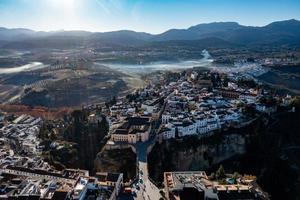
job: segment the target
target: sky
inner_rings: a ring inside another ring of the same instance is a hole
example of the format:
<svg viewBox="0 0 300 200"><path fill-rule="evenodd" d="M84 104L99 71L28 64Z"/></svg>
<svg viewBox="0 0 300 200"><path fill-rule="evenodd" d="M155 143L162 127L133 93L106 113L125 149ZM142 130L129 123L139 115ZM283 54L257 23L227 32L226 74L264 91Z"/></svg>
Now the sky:
<svg viewBox="0 0 300 200"><path fill-rule="evenodd" d="M204 23L226 21L234 21L243 25L256 26L262 26L274 21L293 19L300 19L300 0L0 0L0 27L15 28L28 28L39 31L70 30L82 30L98 32L102 32L118 30L130 30L153 33L160 33L172 28L186 28L200 23Z"/></svg>

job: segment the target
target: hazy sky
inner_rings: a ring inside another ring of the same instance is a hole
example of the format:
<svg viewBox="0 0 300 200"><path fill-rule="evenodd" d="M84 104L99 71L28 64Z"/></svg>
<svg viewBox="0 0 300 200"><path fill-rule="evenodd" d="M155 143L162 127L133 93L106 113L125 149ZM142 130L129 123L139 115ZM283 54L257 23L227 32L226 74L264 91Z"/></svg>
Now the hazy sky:
<svg viewBox="0 0 300 200"><path fill-rule="evenodd" d="M218 21L235 21L245 25L265 25L273 21L289 19L293 18L300 19L300 0L0 0L0 26L12 28L17 27L30 28L36 30L76 30L101 31L107 31L125 29L155 33L159 33L171 28L186 28L192 25L203 23Z"/></svg>

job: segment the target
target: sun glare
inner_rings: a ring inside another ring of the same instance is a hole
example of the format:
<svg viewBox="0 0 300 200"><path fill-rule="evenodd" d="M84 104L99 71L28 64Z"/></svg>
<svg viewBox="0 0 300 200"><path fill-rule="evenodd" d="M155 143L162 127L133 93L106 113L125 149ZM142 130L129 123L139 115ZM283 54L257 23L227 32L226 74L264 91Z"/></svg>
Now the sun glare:
<svg viewBox="0 0 300 200"><path fill-rule="evenodd" d="M49 23L47 24L52 24L52 28L55 27L59 27L64 29L67 30L79 29L81 21L78 9L81 6L79 6L82 1L83 0L47 0L48 6L49 6L48 10L54 12L55 12L56 17L60 19L60 20L53 23Z"/></svg>

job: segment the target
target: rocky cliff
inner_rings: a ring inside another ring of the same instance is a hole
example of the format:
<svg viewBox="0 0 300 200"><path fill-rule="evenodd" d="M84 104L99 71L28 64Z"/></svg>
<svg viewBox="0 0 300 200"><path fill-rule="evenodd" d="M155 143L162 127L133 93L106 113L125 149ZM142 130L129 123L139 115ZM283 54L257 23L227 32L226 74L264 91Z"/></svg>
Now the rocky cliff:
<svg viewBox="0 0 300 200"><path fill-rule="evenodd" d="M96 122L90 122L88 119L89 112L84 110L74 110L71 115L66 117L64 121L60 123L48 123L43 126L40 132L39 136L42 140L45 147L44 152L44 156L46 160L57 168L60 169L67 167L68 168L77 168L89 170L92 174L94 171L94 160L98 152L100 152L102 148L106 142L106 136L108 132L108 124L104 116L98 118L100 119Z"/></svg>
<svg viewBox="0 0 300 200"><path fill-rule="evenodd" d="M134 179L136 171L136 154L130 149L132 148L126 148L124 149L113 149L109 150L105 149L98 153L96 158L94 161L95 170L98 172L114 172L123 173L123 177L125 181L128 181Z"/></svg>
<svg viewBox="0 0 300 200"><path fill-rule="evenodd" d="M238 134L234 134L222 135L222 133L218 133L208 138L197 138L196 136L188 137L178 140L172 139L174 140L163 141L161 144L157 143L153 148L151 152L148 157L149 167L149 172L151 177L156 181L161 182L162 180L162 175L164 171L196 170L205 170L212 166L232 157L239 154L243 154L245 151L245 146L246 140L244 136Z"/></svg>
<svg viewBox="0 0 300 200"><path fill-rule="evenodd" d="M150 176L160 184L162 180L162 173L165 171L188 170L205 170L208 172L214 172L222 164L226 172L231 173L237 171L242 174L251 174L256 176L258 184L267 192L271 195L271 199L279 200L284 199L300 199L300 164L299 159L300 151L300 97L295 112L287 112L286 108L279 108L277 113L271 116L263 115L246 127L238 130L231 130L224 133L220 133L219 136L215 135L202 141L194 137L181 140L174 140L166 141L161 144L156 144L148 158Z"/></svg>

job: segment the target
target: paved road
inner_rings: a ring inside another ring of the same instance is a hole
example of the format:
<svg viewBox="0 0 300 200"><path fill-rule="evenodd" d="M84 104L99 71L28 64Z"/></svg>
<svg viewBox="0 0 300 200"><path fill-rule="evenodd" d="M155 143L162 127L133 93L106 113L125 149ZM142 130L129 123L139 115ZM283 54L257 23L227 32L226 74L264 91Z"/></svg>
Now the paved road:
<svg viewBox="0 0 300 200"><path fill-rule="evenodd" d="M149 179L148 169L147 160L147 148L155 139L153 138L147 142L143 143L137 143L136 145L137 157L139 173L138 174L139 179L138 182L140 189L141 190L137 190L137 195L136 199L141 200L159 200L161 196L159 192L160 191Z"/></svg>
<svg viewBox="0 0 300 200"><path fill-rule="evenodd" d="M156 136L160 128L160 122L159 120L152 123L151 126L152 127L149 140L146 142L138 142L135 146L137 157L138 170L137 179L133 184L133 188L139 188L133 190L136 191L136 195L133 199L140 200L159 200L162 196L160 195L160 191L149 179L148 169L147 158L147 148L151 145L156 142ZM166 102L160 113L159 119L161 119L161 115L163 111L165 108Z"/></svg>

